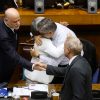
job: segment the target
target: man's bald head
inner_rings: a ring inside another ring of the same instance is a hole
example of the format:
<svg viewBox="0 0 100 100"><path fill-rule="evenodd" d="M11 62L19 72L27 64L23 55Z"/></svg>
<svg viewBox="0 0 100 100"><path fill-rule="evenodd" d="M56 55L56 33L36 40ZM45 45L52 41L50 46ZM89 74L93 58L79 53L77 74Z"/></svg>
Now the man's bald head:
<svg viewBox="0 0 100 100"><path fill-rule="evenodd" d="M14 8L8 8L5 12L5 17L9 18L14 17L15 17L19 16L19 12Z"/></svg>
<svg viewBox="0 0 100 100"><path fill-rule="evenodd" d="M5 16L4 21L9 28L11 28L18 29L20 25L20 16L18 11L16 10L18 9L12 8L8 8L5 12Z"/></svg>

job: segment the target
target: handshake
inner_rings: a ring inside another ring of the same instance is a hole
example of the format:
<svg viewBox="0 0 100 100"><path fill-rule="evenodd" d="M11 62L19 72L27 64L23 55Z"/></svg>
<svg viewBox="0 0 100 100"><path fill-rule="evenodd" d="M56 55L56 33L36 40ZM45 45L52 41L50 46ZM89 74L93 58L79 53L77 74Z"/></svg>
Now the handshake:
<svg viewBox="0 0 100 100"><path fill-rule="evenodd" d="M32 69L34 70L45 71L47 67L47 64L45 64L41 62L37 62L33 64Z"/></svg>

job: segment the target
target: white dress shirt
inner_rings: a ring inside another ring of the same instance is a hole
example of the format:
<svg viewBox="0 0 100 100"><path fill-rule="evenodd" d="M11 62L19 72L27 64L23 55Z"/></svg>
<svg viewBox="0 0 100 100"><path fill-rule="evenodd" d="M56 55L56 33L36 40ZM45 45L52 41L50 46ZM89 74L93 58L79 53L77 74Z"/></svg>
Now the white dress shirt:
<svg viewBox="0 0 100 100"><path fill-rule="evenodd" d="M52 40L53 44L57 47L60 45L64 45L64 43L66 39L68 34L72 34L71 35L76 37L75 33L71 30L65 26L58 23L56 23L57 27L57 28L52 38ZM57 58L52 58L56 60L55 61L59 62L58 63L58 64L63 65L64 65L68 64L69 60L68 58L64 56L64 51L62 55L61 55ZM47 59L50 57L48 56L45 58ZM64 46L61 48L64 49ZM59 48L58 47L58 49L59 49Z"/></svg>
<svg viewBox="0 0 100 100"><path fill-rule="evenodd" d="M70 66L72 62L77 56L78 55L74 56L69 60L69 64Z"/></svg>

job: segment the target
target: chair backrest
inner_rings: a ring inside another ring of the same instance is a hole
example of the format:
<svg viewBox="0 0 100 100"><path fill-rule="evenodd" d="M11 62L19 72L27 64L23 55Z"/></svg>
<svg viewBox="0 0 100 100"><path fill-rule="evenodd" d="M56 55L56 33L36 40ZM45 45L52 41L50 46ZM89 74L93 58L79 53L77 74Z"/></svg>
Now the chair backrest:
<svg viewBox="0 0 100 100"><path fill-rule="evenodd" d="M84 53L83 57L85 57L90 64L92 69L92 76L94 74L97 68L97 61L96 52L96 48L94 44L88 40L84 39L80 39L83 44L83 49Z"/></svg>
<svg viewBox="0 0 100 100"><path fill-rule="evenodd" d="M99 80L100 82L100 77L99 79L100 75L100 69L99 66L94 74L93 73L92 83L100 83Z"/></svg>

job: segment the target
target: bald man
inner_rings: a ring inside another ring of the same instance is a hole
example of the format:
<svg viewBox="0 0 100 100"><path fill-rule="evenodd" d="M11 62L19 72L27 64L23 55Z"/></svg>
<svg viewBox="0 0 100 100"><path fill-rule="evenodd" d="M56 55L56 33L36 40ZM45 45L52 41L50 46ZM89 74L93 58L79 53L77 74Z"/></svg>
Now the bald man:
<svg viewBox="0 0 100 100"><path fill-rule="evenodd" d="M18 30L20 26L20 16L18 12L15 8L10 8L6 10L5 13L4 19L0 21L0 82L9 82L11 78L13 72L16 66L20 65L20 66L24 67L29 70L32 71L32 66L33 64L22 57L20 56L16 50L17 48L17 32L16 34L15 30Z"/></svg>

